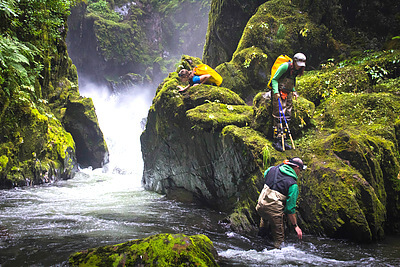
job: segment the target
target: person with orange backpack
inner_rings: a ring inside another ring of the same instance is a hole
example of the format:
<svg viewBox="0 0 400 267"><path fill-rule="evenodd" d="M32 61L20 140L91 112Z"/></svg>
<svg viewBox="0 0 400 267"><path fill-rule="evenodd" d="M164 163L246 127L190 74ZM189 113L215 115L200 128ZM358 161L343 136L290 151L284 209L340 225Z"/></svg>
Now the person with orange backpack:
<svg viewBox="0 0 400 267"><path fill-rule="evenodd" d="M189 83L186 87L178 86L180 92L187 90L189 87L194 86L205 83L214 85L219 86L221 85L223 79L222 78L216 71L207 65L205 64L200 64L196 66L195 66L192 72L186 69L181 69L178 74L179 77L182 82L189 82Z"/></svg>
<svg viewBox="0 0 400 267"><path fill-rule="evenodd" d="M288 56L284 55L279 56L272 67L271 76L268 86L272 91L272 106L273 128L273 137L276 141L272 146L279 151L283 151L286 149L292 149L292 147L284 141L284 148L282 143L285 130L282 126L282 121L285 117L287 122L291 120L292 100L293 96L297 99L298 95L295 89L296 81L296 77L303 75L306 61L306 56L302 53L296 53L292 61ZM286 129L287 132L290 129Z"/></svg>

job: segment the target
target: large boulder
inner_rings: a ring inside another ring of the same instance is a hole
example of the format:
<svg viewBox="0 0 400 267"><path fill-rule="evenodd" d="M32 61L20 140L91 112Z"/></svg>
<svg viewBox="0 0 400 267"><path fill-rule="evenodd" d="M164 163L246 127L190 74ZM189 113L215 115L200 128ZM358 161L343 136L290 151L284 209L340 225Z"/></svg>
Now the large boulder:
<svg viewBox="0 0 400 267"><path fill-rule="evenodd" d="M73 137L76 144L76 155L78 162L81 167L87 167L100 168L108 162L108 150L101 130L99 126L92 99L81 97L76 98L70 97L65 106L65 110L63 114L63 124L65 128Z"/></svg>
<svg viewBox="0 0 400 267"><path fill-rule="evenodd" d="M159 87L149 112L146 127L141 137L142 152L144 163L143 182L145 189L163 193L169 197L185 201L199 202L219 210L229 211L230 215L226 219L236 231L253 231L258 219L253 206L258 196L258 190L262 186L263 160L263 153L270 164L282 161L286 156L273 149L270 141L266 139L264 134L255 130L251 126L254 122L254 108L245 104L243 100L237 94L226 88L207 85L200 85L189 88L185 93L178 92L177 87L179 80L176 72L170 74ZM304 117L308 116L300 109L297 114ZM185 56L180 65L184 65L186 61ZM199 59L193 59L196 63Z"/></svg>
<svg viewBox="0 0 400 267"><path fill-rule="evenodd" d="M353 43L335 40L342 35L333 35L326 25L320 25L291 1L271 0L261 5L248 23L232 59L215 67L224 80L221 88L203 85L190 88L187 93L179 94L176 87L179 82L174 72L159 86L150 111L146 128L141 137L145 166L143 180L146 189L164 193L171 197L184 197L188 201L199 201L215 208L226 210L228 214L224 221L235 231L253 231L260 220L254 209L263 182L262 172L268 167L294 156L301 156L309 167L299 178L300 194L298 205L299 224L306 232L366 242L381 239L386 233L399 232L400 199L399 126L399 51L393 50L377 53L359 52L351 55L359 55L343 61L337 60L356 48ZM297 89L301 97L294 101L293 119L290 123L296 149L281 153L272 148L270 139L271 117L270 95L264 90L268 75L269 66L282 50L290 55L298 51L305 52L309 59L307 66L322 69L309 72L298 78ZM227 97L217 97L216 92L235 94L250 106L253 102L252 112L241 102L232 103ZM184 59L177 70L189 67ZM200 101L192 101L193 94ZM207 89L213 92L206 96ZM201 61L194 59L195 65Z"/></svg>
<svg viewBox="0 0 400 267"><path fill-rule="evenodd" d="M112 245L89 249L81 252L77 252L69 257L69 266L205 266L219 266L217 262L217 252L209 238L203 235L198 235L188 236L181 234L159 234L149 237L130 241L116 245Z"/></svg>
<svg viewBox="0 0 400 267"><path fill-rule="evenodd" d="M249 18L254 14L258 6L267 1L263 0L240 1L234 0L213 0L211 3L211 9L209 15L208 27L205 46L204 45L203 59L205 63L213 67L215 67L224 62L230 61L240 39L243 31Z"/></svg>

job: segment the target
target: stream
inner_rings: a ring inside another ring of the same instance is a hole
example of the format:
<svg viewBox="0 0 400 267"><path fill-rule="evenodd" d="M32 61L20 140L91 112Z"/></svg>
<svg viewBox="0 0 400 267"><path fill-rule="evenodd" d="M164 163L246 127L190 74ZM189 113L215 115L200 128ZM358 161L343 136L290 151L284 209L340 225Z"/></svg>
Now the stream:
<svg viewBox="0 0 400 267"><path fill-rule="evenodd" d="M358 244L347 241L312 236L305 234L302 241L297 240L294 234L288 237L285 247L279 250L266 248L265 241L255 235L251 236L243 236L232 232L220 221L226 214L190 204L186 204L168 200L156 193L145 191L141 185L141 180L143 169L139 139L154 92L141 88L133 88L113 95L105 89L99 90L88 84L80 89L82 95L92 97L96 108L96 112L110 152L110 163L101 169L83 169L72 179L39 186L0 190L0 266L67 266L69 254L89 248L120 243L160 233L206 234L211 240L219 253L219 265L224 266L400 266L400 237L388 236L385 240L371 244Z"/></svg>

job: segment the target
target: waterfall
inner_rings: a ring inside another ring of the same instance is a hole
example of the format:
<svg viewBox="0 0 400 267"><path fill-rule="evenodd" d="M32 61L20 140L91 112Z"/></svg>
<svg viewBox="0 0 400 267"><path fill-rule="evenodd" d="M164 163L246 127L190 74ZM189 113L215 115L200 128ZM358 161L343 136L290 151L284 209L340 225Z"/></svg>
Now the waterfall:
<svg viewBox="0 0 400 267"><path fill-rule="evenodd" d="M140 136L144 128L144 122L153 97L155 90L141 86L135 86L114 92L112 92L108 87L86 82L80 88L80 95L92 98L96 111L100 127L102 131L109 150L109 163L104 166L102 171L115 174L132 175L136 177L141 177L143 170L143 162L141 153Z"/></svg>

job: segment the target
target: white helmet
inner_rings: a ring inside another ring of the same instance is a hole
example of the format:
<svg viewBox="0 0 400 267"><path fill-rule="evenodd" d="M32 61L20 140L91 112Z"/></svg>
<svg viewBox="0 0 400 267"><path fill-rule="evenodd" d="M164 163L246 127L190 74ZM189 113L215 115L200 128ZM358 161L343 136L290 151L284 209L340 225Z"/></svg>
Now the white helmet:
<svg viewBox="0 0 400 267"><path fill-rule="evenodd" d="M297 64L297 65L301 67L305 67L306 57L303 53L296 53L293 58L293 59Z"/></svg>

